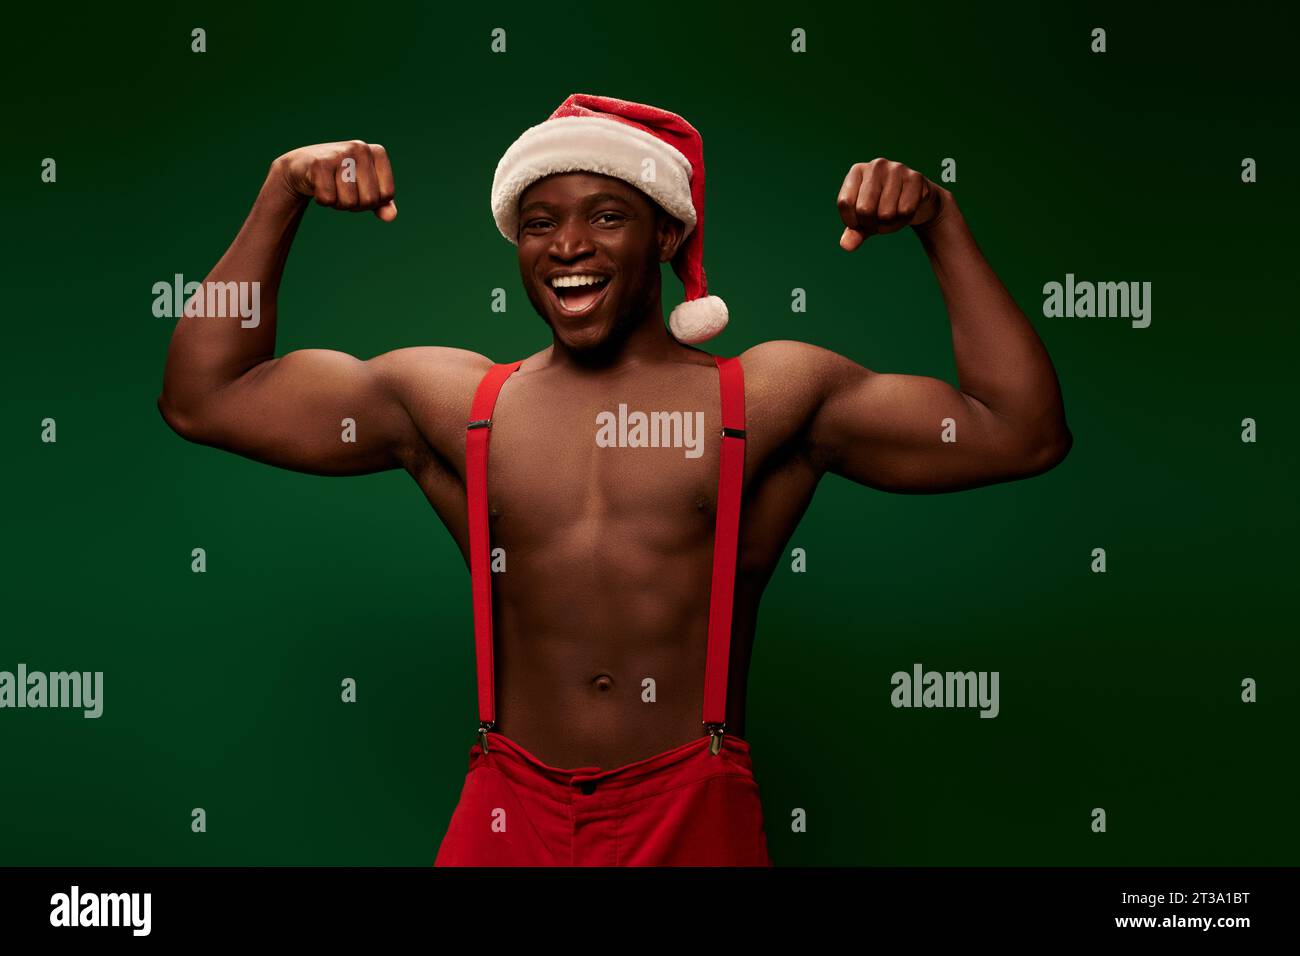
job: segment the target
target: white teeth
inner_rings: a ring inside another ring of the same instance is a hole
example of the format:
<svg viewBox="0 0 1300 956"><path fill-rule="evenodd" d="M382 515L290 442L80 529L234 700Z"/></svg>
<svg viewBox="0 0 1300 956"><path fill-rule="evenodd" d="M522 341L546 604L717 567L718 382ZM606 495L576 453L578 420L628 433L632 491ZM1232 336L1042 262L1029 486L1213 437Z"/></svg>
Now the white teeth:
<svg viewBox="0 0 1300 956"><path fill-rule="evenodd" d="M551 281L552 286L556 288L581 286L594 284L603 280L605 276L585 275L558 276Z"/></svg>

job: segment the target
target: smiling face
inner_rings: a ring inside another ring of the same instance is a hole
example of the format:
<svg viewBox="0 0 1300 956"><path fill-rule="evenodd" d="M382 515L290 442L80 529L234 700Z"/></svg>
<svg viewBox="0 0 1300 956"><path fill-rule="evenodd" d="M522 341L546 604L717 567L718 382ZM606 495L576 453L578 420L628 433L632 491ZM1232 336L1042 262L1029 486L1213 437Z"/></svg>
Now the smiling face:
<svg viewBox="0 0 1300 956"><path fill-rule="evenodd" d="M670 260L680 241L684 226L639 190L619 179L591 173L564 173L537 180L521 195L518 257L523 285L533 306L565 346L578 351L595 348L625 334L653 314L661 322L659 263Z"/></svg>

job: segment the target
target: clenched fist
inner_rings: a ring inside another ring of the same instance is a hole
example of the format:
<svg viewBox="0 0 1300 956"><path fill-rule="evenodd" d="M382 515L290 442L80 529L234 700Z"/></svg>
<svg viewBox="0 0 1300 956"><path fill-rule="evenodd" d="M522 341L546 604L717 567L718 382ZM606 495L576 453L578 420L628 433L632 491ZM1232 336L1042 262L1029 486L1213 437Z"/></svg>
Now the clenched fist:
<svg viewBox="0 0 1300 956"><path fill-rule="evenodd" d="M357 140L308 146L293 150L279 157L273 164L287 187L296 194L315 198L319 205L351 211L372 210L381 221L389 222L396 218L395 187L392 169L386 152L382 146Z"/></svg>
<svg viewBox="0 0 1300 956"><path fill-rule="evenodd" d="M843 250L853 251L871 235L892 233L908 225L916 226L935 220L943 206L945 190L933 183L920 173L896 162L878 158L870 162L854 164L849 170L837 198L840 216L846 227L839 241Z"/></svg>

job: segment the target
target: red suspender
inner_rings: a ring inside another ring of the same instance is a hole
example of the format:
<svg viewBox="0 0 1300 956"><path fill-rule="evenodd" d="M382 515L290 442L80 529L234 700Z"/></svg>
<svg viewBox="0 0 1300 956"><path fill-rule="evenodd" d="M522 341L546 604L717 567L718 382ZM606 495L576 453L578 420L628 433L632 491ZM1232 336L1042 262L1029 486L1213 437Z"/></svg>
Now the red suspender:
<svg viewBox="0 0 1300 956"><path fill-rule="evenodd" d="M521 361L507 364L494 364L480 381L473 400L466 434L466 475L471 584L475 637L481 743L486 752L486 734L495 724L492 604L489 559L489 531L487 489L487 465L491 418L503 382L521 365Z"/></svg>
<svg viewBox="0 0 1300 956"><path fill-rule="evenodd" d="M711 752L718 753L725 728L727 682L731 639L737 549L744 464L745 415L743 371L738 358L713 356L720 378L722 424L717 509L708 630L703 715L706 729L712 737ZM487 751L486 733L495 727L494 662L487 483L487 460L493 410L503 383L522 363L494 364L477 386L467 427L466 470L471 582L475 635L481 746Z"/></svg>
<svg viewBox="0 0 1300 956"><path fill-rule="evenodd" d="M725 728L727 682L732 629L732 618L745 446L745 415L743 370L737 357L724 358L715 355L714 359L719 371L721 395L721 444L704 694L703 720L706 729L712 737L711 752L717 754L721 746L721 736Z"/></svg>

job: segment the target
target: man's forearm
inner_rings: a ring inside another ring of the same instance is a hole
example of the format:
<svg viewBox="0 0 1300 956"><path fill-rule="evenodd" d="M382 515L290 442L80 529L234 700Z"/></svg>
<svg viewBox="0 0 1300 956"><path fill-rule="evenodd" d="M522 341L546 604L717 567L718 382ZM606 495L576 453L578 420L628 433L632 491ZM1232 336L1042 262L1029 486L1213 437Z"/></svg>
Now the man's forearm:
<svg viewBox="0 0 1300 956"><path fill-rule="evenodd" d="M949 316L960 390L991 409L1023 434L1028 445L1062 447L1070 443L1058 381L1049 356L1033 327L981 253L951 193L943 191L943 206L938 218L915 228L937 276Z"/></svg>
<svg viewBox="0 0 1300 956"><path fill-rule="evenodd" d="M181 413L193 411L206 395L274 355L278 290L289 250L309 200L289 189L274 164L245 222L229 248L207 276L197 295L206 299L210 285L256 283L238 288L257 288L258 313L256 323L244 322L238 314L180 316L169 347L161 404Z"/></svg>

